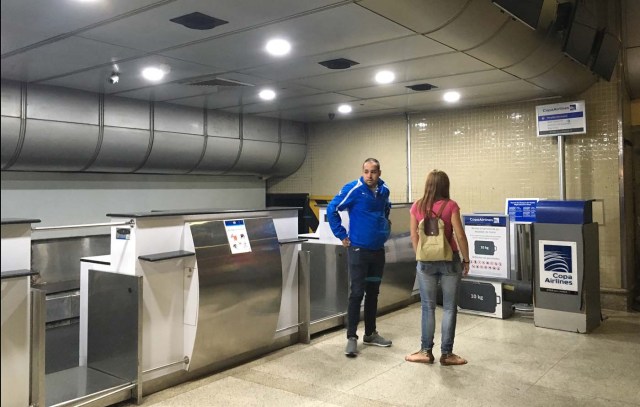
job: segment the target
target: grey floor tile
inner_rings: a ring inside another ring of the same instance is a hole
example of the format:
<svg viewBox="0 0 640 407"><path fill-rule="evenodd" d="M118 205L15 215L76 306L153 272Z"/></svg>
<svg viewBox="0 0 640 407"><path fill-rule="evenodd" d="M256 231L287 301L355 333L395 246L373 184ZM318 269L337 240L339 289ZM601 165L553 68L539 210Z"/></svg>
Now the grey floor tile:
<svg viewBox="0 0 640 407"><path fill-rule="evenodd" d="M239 366L147 396L143 400L142 406L168 407L181 406L365 406L370 407L409 406L533 406L640 407L640 313L602 311L605 318L600 327L587 335L535 327L531 314L517 314L506 320L459 313L454 351L469 360L468 365L451 367L404 362L404 356L417 350L420 345L420 307L417 303L378 318L378 332L394 341L389 349L359 344L359 357L351 359L344 356L345 329L315 335L310 345L295 344ZM434 356L439 357L441 309L437 308ZM124 403L120 407L135 405Z"/></svg>

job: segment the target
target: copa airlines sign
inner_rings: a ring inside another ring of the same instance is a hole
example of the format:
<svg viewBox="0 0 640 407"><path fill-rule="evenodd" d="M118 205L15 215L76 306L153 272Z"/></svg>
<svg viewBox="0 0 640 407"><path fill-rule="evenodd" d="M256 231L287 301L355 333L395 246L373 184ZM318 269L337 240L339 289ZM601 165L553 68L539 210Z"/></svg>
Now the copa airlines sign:
<svg viewBox="0 0 640 407"><path fill-rule="evenodd" d="M536 123L537 133L537 137L557 136L586 133L585 101L576 101L547 105L536 106L536 115L537 119Z"/></svg>
<svg viewBox="0 0 640 407"><path fill-rule="evenodd" d="M578 295L577 246L575 242L539 240L539 286L541 291L556 292L574 295Z"/></svg>

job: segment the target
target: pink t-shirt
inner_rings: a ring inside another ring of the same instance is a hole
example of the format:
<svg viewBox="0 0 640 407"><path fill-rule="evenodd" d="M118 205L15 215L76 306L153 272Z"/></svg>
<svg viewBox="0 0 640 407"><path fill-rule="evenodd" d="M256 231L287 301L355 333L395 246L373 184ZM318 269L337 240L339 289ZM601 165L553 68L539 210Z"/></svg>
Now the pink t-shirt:
<svg viewBox="0 0 640 407"><path fill-rule="evenodd" d="M451 219L455 210L459 213L460 208L455 201L449 199L446 206L442 212L441 217L445 226L445 235L449 242L454 253L459 250L453 234L453 227L451 221ZM425 214L420 212L416 202L414 202L410 210L410 213L415 216L418 223L425 218ZM440 200L433 203L432 216L436 216L445 200Z"/></svg>

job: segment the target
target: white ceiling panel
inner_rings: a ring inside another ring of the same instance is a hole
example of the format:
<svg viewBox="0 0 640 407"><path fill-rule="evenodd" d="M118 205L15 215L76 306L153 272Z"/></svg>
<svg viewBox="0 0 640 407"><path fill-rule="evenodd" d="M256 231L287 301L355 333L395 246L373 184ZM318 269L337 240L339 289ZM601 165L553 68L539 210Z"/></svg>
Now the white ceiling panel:
<svg viewBox="0 0 640 407"><path fill-rule="evenodd" d="M472 0L467 7L448 24L436 31L428 34L428 37L448 44L457 50L465 50L470 49L486 41L500 29L509 19L504 13L490 1L482 0Z"/></svg>
<svg viewBox="0 0 640 407"><path fill-rule="evenodd" d="M55 79L43 82L41 83L46 84L76 88L82 86L100 86L104 87L104 92L110 94L118 94L126 91L165 84L181 79L218 73L215 68L192 63L157 55L154 55L117 64L120 74L120 82L116 85L110 85L105 87L106 81L111 69L107 67L102 67ZM163 80L152 83L142 77L141 73L144 68L149 66L168 66L170 70Z"/></svg>
<svg viewBox="0 0 640 407"><path fill-rule="evenodd" d="M500 82L516 80L514 76L496 69L486 71L424 79L420 81L413 81L398 83L392 85L382 86L372 86L368 88L363 88L343 91L343 93L352 96L365 99L397 95L417 93L417 92L406 87L415 84L428 83L435 86L441 90L451 88L461 87Z"/></svg>
<svg viewBox="0 0 640 407"><path fill-rule="evenodd" d="M2 59L2 77L28 82L38 81L43 79L65 74L69 72L92 67L96 65L107 64L111 61L133 57L141 54L140 51L76 37L71 37L45 47L40 47Z"/></svg>
<svg viewBox="0 0 640 407"><path fill-rule="evenodd" d="M419 33L427 33L437 30L445 25L459 14L470 0L448 0L444 1L432 0L365 0L358 3L362 6L387 17Z"/></svg>
<svg viewBox="0 0 640 407"><path fill-rule="evenodd" d="M447 89L435 90L424 92L416 92L411 94L394 96L374 99L370 101L391 106L399 106L403 105L408 108L412 106L420 106L431 103L438 103L445 105L442 99L445 92L452 90L458 91L461 95L461 101L472 99L484 96L503 95L519 92L538 92L543 90L536 86L536 85L520 80L506 82L464 87L452 89Z"/></svg>
<svg viewBox="0 0 640 407"><path fill-rule="evenodd" d="M371 87L375 83L374 78L376 72L383 69L393 71L396 76L396 82L405 82L447 75L477 71L490 70L491 66L461 53L452 53L436 56L360 69L352 68L346 71L319 76L295 80L292 82L327 91L336 91ZM394 86L390 84L385 86Z"/></svg>
<svg viewBox="0 0 640 407"><path fill-rule="evenodd" d="M159 50L226 33L244 29L289 17L306 10L322 7L337 2L333 0L311 0L302 2L298 0L280 0L276 2L247 0L180 0L172 2L143 14L138 14L85 32L83 36L117 44L126 44L131 47L148 50ZM194 12L198 12L229 22L209 30L192 30L169 20Z"/></svg>
<svg viewBox="0 0 640 407"><path fill-rule="evenodd" d="M219 86L217 92L214 92L207 96L202 96L170 100L173 103L194 106L200 106L215 109L246 106L258 104L271 106L266 110L271 110L277 107L281 101L306 95L317 93L315 90L300 86L291 85L284 87L275 84L256 87L234 87L228 88ZM258 97L258 93L265 87L272 89L277 93L277 98L272 101L263 101Z"/></svg>
<svg viewBox="0 0 640 407"><path fill-rule="evenodd" d="M163 0L115 0L95 2L83 2L75 0L55 0L51 1L35 0L1 0L1 52L3 56L7 53L57 36L73 32L124 15L132 14L171 1Z"/></svg>
<svg viewBox="0 0 640 407"><path fill-rule="evenodd" d="M412 33L408 30L377 15L371 13L353 4L330 9L259 28L164 52L162 54L182 59L224 67L230 70L246 69L272 63L275 59L264 51L265 42L271 38L285 38L293 44L290 58L325 53L335 49L342 49L384 40L406 36Z"/></svg>
<svg viewBox="0 0 640 407"><path fill-rule="evenodd" d="M361 68L369 66L413 59L428 56L452 52L452 49L437 42L420 35L413 35L408 37L373 43L303 58L275 62L267 65L247 70L242 72L259 76L275 78L279 80L288 80L336 72L319 64L319 62L340 58L349 59L358 63L354 68Z"/></svg>
<svg viewBox="0 0 640 407"><path fill-rule="evenodd" d="M64 87L145 100L158 101L298 120L329 120L328 115L339 103L348 102L357 108L351 117L445 108L440 99L442 91L454 88L461 90L464 99L456 106L467 106L553 96L572 96L586 89L598 79L589 70L562 56L562 35L548 32L556 11L556 0L545 0L539 29L535 31L501 13L491 0L281 0L274 2L258 0L106 0L83 2L76 0L2 0L2 78ZM638 96L640 66L637 53L638 24L634 24L639 11L638 0L622 0L623 17L627 18L623 47L627 53L624 79L632 95ZM168 20L197 11L229 22L211 30L190 30ZM292 41L292 53L283 57L271 57L264 50L265 41L274 36ZM140 77L142 67L164 64L171 68L169 74L159 83L151 83ZM240 88L227 86L197 87L183 83L217 77L255 85ZM346 70L329 70L317 62L345 57L360 63ZM394 70L397 79L391 84L379 85L374 82L374 74L381 69ZM256 94L264 86L272 86L278 93L277 99L268 104L258 100ZM410 91L405 86L428 82L439 88L426 92ZM113 69L120 71L120 82L114 86L106 81ZM616 21L615 15L602 20Z"/></svg>

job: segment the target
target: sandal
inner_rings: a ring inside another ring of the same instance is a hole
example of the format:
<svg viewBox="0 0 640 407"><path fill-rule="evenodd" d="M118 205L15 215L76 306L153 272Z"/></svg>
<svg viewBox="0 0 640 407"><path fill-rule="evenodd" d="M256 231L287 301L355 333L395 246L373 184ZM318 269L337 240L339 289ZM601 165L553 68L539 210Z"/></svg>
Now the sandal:
<svg viewBox="0 0 640 407"><path fill-rule="evenodd" d="M409 355L405 356L405 360L410 362L430 364L434 364L434 357L431 350L422 349L418 351Z"/></svg>
<svg viewBox="0 0 640 407"><path fill-rule="evenodd" d="M451 353L447 354L442 354L440 360L440 364L444 366L456 365L460 365L467 364L467 360L455 354Z"/></svg>

